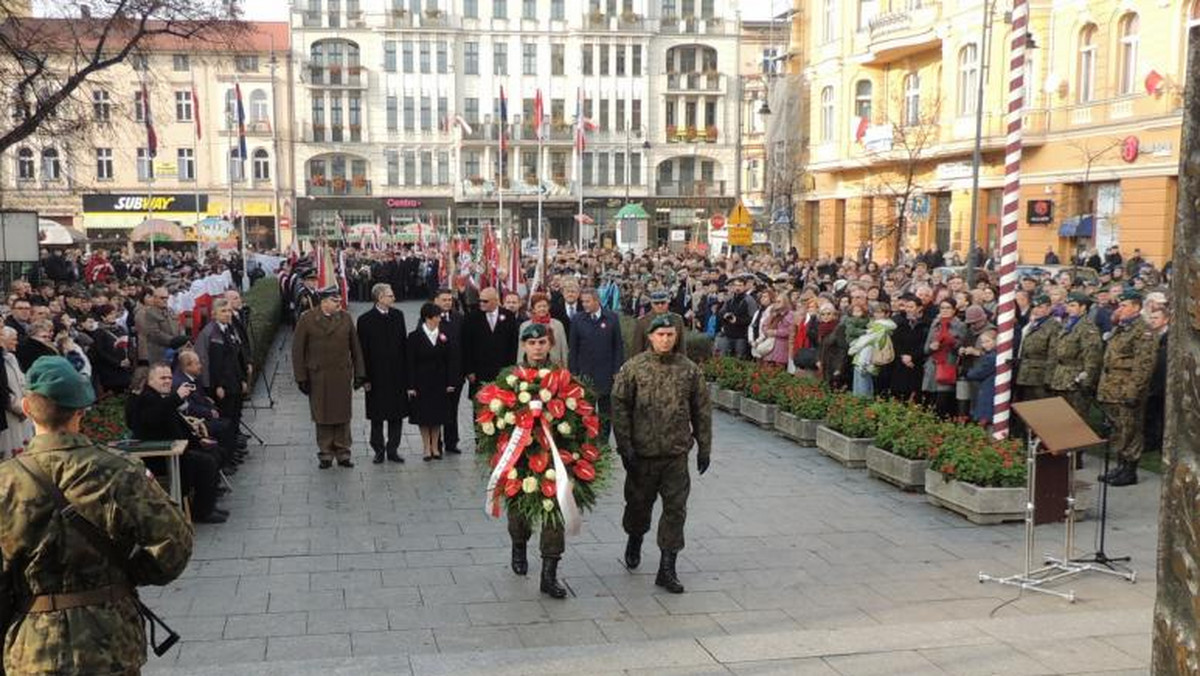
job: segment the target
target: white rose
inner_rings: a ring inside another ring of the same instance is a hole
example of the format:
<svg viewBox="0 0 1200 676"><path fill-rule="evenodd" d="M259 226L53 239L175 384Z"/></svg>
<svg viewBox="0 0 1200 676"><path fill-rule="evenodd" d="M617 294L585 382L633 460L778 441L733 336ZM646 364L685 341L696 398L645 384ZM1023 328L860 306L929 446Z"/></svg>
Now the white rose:
<svg viewBox="0 0 1200 676"><path fill-rule="evenodd" d="M554 506L554 501L548 498L544 498L542 502L542 506L544 511L549 512L553 510Z"/></svg>
<svg viewBox="0 0 1200 676"><path fill-rule="evenodd" d="M525 478L522 482L522 490L526 493L533 493L538 490L538 480L534 477L530 476Z"/></svg>
<svg viewBox="0 0 1200 676"><path fill-rule="evenodd" d="M510 425L515 424L516 418L515 414L509 410L504 416L504 420L506 424Z"/></svg>
<svg viewBox="0 0 1200 676"><path fill-rule="evenodd" d="M489 408L492 412L497 413L502 410L504 406L502 401L498 399L493 399L489 404Z"/></svg>
<svg viewBox="0 0 1200 676"><path fill-rule="evenodd" d="M509 470L507 474L507 478L511 480L517 479L519 475L517 469L514 468Z"/></svg>
<svg viewBox="0 0 1200 676"><path fill-rule="evenodd" d="M573 460L578 461L581 457L579 453L571 453Z"/></svg>
<svg viewBox="0 0 1200 676"><path fill-rule="evenodd" d="M568 409L575 412L578 403L576 399L572 397L565 400L565 404Z"/></svg>
<svg viewBox="0 0 1200 676"><path fill-rule="evenodd" d="M506 425L504 418L498 418L495 423L496 429L505 429Z"/></svg>
<svg viewBox="0 0 1200 676"><path fill-rule="evenodd" d="M491 436L495 434L496 428L494 424L491 421L483 423L482 422L481 429L485 435Z"/></svg>
<svg viewBox="0 0 1200 676"><path fill-rule="evenodd" d="M548 402L553 396L551 392L547 389L541 389L539 393L540 399L544 402Z"/></svg>
<svg viewBox="0 0 1200 676"><path fill-rule="evenodd" d="M519 389L522 393L523 392L529 389L529 383L525 382L521 382L519 385Z"/></svg>
<svg viewBox="0 0 1200 676"><path fill-rule="evenodd" d="M543 378L549 374L551 370L543 368L538 371L538 376L539 378Z"/></svg>
<svg viewBox="0 0 1200 676"><path fill-rule="evenodd" d="M557 429L562 435L566 436L571 434L572 429L569 423L565 421L558 423Z"/></svg>
<svg viewBox="0 0 1200 676"><path fill-rule="evenodd" d="M550 468L545 471L544 475L545 479L550 481L554 481L556 477L556 473L554 469Z"/></svg>
<svg viewBox="0 0 1200 676"><path fill-rule="evenodd" d="M529 402L532 398L531 393L523 391L518 395L518 399L520 403L525 404Z"/></svg>
<svg viewBox="0 0 1200 676"><path fill-rule="evenodd" d="M511 388L517 384L518 378L514 375L511 374L506 377L505 381Z"/></svg>

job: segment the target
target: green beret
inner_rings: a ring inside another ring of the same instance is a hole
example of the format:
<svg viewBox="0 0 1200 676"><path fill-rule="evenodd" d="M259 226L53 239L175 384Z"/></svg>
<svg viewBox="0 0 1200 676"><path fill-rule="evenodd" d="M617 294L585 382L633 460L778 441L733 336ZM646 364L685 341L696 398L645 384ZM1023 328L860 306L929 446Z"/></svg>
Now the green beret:
<svg viewBox="0 0 1200 676"><path fill-rule="evenodd" d="M547 325L535 322L530 322L520 331L520 340L523 341L534 339L546 338L549 334Z"/></svg>
<svg viewBox="0 0 1200 676"><path fill-rule="evenodd" d="M1068 301L1083 304L1089 305L1093 302L1091 297L1084 293L1080 292L1073 292L1068 295Z"/></svg>
<svg viewBox="0 0 1200 676"><path fill-rule="evenodd" d="M1118 298L1122 301L1135 301L1140 304L1143 300L1143 297L1141 293L1135 289L1131 288L1125 288Z"/></svg>
<svg viewBox="0 0 1200 676"><path fill-rule="evenodd" d="M651 333L660 328L676 328L672 320L670 313L665 313L655 316L650 322L647 329L647 333Z"/></svg>
<svg viewBox="0 0 1200 676"><path fill-rule="evenodd" d="M1033 306L1048 305L1052 302L1049 296L1045 294L1039 294L1034 296L1031 301Z"/></svg>
<svg viewBox="0 0 1200 676"><path fill-rule="evenodd" d="M27 390L47 397L60 407L67 409L83 409L95 403L95 394L90 381L77 371L66 358L59 356L44 356L37 359L30 367L26 374Z"/></svg>
<svg viewBox="0 0 1200 676"><path fill-rule="evenodd" d="M654 303L668 302L670 300L670 296L668 292L664 290L656 290L650 294L650 301Z"/></svg>

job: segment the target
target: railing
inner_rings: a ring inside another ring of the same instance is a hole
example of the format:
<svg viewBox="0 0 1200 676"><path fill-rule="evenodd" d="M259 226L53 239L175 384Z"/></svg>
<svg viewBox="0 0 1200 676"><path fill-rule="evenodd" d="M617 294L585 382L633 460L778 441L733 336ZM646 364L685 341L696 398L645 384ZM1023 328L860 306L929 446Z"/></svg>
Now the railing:
<svg viewBox="0 0 1200 676"><path fill-rule="evenodd" d="M600 12L590 12L583 15L581 20L584 27L589 30L605 30L616 31L620 30L633 31L646 31L648 23L642 15L631 12L624 12L618 15L611 15Z"/></svg>
<svg viewBox="0 0 1200 676"><path fill-rule="evenodd" d="M372 192L372 185L370 180L360 179L343 179L337 178L331 179L311 178L306 180L306 194L312 196L370 196Z"/></svg>
<svg viewBox="0 0 1200 676"><path fill-rule="evenodd" d="M366 67L361 65L344 66L340 65L331 65L327 66L320 64L309 63L307 68L308 72L308 84L314 86L363 88L367 86Z"/></svg>
<svg viewBox="0 0 1200 676"><path fill-rule="evenodd" d="M694 126L667 126L666 129L665 139L667 143L716 143L719 137L719 129L715 126L702 127Z"/></svg>
<svg viewBox="0 0 1200 676"><path fill-rule="evenodd" d="M726 26L723 18L713 17L696 17L692 16L680 17L673 15L661 17L659 29L662 34L697 34L720 35L726 33Z"/></svg>
<svg viewBox="0 0 1200 676"><path fill-rule="evenodd" d="M665 182L661 181L656 184L655 196L664 197L720 197L726 195L726 181L697 181Z"/></svg>
<svg viewBox="0 0 1200 676"><path fill-rule="evenodd" d="M721 75L716 72L708 72L672 73L667 73L668 81L668 90L673 91L721 91Z"/></svg>
<svg viewBox="0 0 1200 676"><path fill-rule="evenodd" d="M386 16L386 26L391 29L412 28L416 25L412 15L406 9L392 9Z"/></svg>

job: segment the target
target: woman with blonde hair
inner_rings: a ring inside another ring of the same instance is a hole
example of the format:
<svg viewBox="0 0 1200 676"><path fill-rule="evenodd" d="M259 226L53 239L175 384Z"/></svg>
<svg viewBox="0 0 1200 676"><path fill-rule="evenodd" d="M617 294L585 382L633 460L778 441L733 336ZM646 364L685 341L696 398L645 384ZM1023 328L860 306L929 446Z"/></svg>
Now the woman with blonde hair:
<svg viewBox="0 0 1200 676"><path fill-rule="evenodd" d="M519 336L529 324L538 323L547 325L551 343L549 358L551 362L564 366L568 363L569 349L565 330L562 322L551 316L551 304L549 296L541 292L532 294L529 305L530 309L530 318L519 325L518 332ZM517 363L522 363L524 356L523 342L518 341Z"/></svg>
<svg viewBox="0 0 1200 676"><path fill-rule="evenodd" d="M770 312L763 321L759 331L760 337L755 351L762 354L761 359L763 363L786 368L790 360L793 325L793 316L791 303L787 294L780 293L776 295L774 301L770 307ZM765 348L769 341L770 349Z"/></svg>

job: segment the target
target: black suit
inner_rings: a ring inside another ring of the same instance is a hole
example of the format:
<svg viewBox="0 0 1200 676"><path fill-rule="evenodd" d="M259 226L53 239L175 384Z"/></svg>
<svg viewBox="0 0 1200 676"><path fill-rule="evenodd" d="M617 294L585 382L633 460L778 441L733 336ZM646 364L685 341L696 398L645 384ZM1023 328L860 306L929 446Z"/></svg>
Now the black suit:
<svg viewBox="0 0 1200 676"><path fill-rule="evenodd" d="M494 327L489 326L487 314L481 310L477 310L466 316L462 334L462 369L465 374L473 374L476 378L470 389L472 397L478 388L495 379L501 370L516 363L517 353L519 324L514 316L504 308L498 308Z"/></svg>
<svg viewBox="0 0 1200 676"><path fill-rule="evenodd" d="M395 454L401 441L402 421L407 412L407 395L408 383L405 353L407 334L405 319L402 312L392 308L385 314L373 307L358 318L357 331L370 390L366 394L366 416L371 422L370 445L377 454ZM387 435L385 440L383 427L387 421Z"/></svg>
<svg viewBox="0 0 1200 676"><path fill-rule="evenodd" d="M444 425L441 441L445 449L456 449L459 441L458 418L457 414L462 392L463 374L461 370L463 343L462 334L465 322L463 313L455 311L443 313L440 329L447 337L452 355L455 363L461 365L455 370L454 392L447 394L447 406L451 414Z"/></svg>
<svg viewBox="0 0 1200 676"><path fill-rule="evenodd" d="M557 319L562 323L566 336L569 341L572 320L575 315L584 313L581 301L578 298L575 302L573 310L569 313L567 308L567 304L563 296L557 295L551 300L551 317Z"/></svg>

